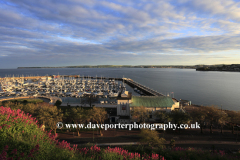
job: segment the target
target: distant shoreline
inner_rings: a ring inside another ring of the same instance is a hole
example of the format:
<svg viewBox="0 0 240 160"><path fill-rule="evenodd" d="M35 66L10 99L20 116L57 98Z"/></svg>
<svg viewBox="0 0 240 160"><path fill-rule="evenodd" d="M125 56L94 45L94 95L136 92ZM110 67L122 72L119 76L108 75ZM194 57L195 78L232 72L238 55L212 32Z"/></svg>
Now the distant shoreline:
<svg viewBox="0 0 240 160"><path fill-rule="evenodd" d="M98 65L96 66L71 66L55 67L19 67L16 69L33 69L50 68L172 68L189 69L195 69L198 67L194 66L182 66L178 65L170 66L171 65L166 66L150 65L143 65L137 66L121 65Z"/></svg>
<svg viewBox="0 0 240 160"><path fill-rule="evenodd" d="M240 72L240 69L239 71L229 70L195 70L198 71L209 71L222 72Z"/></svg>
<svg viewBox="0 0 240 160"><path fill-rule="evenodd" d="M240 72L240 64L232 64L230 65L214 66L207 66L196 68L196 71L217 71L232 72Z"/></svg>
<svg viewBox="0 0 240 160"><path fill-rule="evenodd" d="M187 69L196 69L196 71L219 71L236 72L240 72L240 64L235 64L227 65L223 64L220 64L216 65L134 65L136 66L130 65L97 65L93 66L89 65L69 66L51 67L19 67L16 69L33 69L50 68L170 68Z"/></svg>

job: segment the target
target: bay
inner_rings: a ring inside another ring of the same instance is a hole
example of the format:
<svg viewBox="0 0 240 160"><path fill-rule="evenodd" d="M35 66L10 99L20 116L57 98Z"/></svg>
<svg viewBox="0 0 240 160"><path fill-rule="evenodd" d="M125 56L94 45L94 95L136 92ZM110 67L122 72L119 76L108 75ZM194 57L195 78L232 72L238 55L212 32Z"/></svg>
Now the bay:
<svg viewBox="0 0 240 160"><path fill-rule="evenodd" d="M216 105L224 109L237 111L240 110L240 105L239 101L240 91L239 82L240 76L240 72L217 72L211 71L207 72L201 71L197 71L194 69L185 69L163 68L47 68L40 68L38 69L0 69L0 77L25 75L23 76L32 76L59 75L74 75L100 77L123 78L121 77L130 78L146 86L166 95L168 94L173 97L173 96L178 99L183 99L190 100L192 104L203 105ZM134 92L129 86L127 89L132 92Z"/></svg>

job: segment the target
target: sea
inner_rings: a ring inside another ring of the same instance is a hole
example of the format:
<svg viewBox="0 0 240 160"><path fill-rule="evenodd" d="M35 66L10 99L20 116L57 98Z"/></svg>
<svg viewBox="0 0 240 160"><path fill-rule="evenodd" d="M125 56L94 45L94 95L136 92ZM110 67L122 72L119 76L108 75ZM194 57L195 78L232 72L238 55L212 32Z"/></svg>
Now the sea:
<svg viewBox="0 0 240 160"><path fill-rule="evenodd" d="M32 68L30 69L0 69L0 77L15 77L24 75L25 76L35 76L58 75L74 75L98 77L125 78L130 78L137 82L161 93L175 98L179 100L182 99L191 101L192 104L207 106L215 105L222 109L240 111L240 72L229 72L207 71L197 71L194 69L187 69L165 68L38 68L34 69ZM134 93L132 95L138 95L131 87L127 86L127 90Z"/></svg>

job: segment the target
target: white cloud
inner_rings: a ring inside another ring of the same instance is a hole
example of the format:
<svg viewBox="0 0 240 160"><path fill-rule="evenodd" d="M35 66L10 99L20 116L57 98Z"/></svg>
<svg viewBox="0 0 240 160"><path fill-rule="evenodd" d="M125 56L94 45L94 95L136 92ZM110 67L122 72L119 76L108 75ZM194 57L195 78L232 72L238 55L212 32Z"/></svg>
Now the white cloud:
<svg viewBox="0 0 240 160"><path fill-rule="evenodd" d="M99 58L104 57L105 61L130 58L133 54L136 59L142 62L141 58L144 58L149 64L154 56L180 55L197 55L209 55L223 51L240 50L239 41L240 27L239 23L240 17L240 3L232 0L183 0L179 1L171 0L154 0L150 1L146 0L132 1L118 0L114 1L100 0L79 1L75 0L58 1L48 0L39 1L25 0L3 0L0 4L2 7L0 11L0 53L13 59L22 54L32 57L47 57L60 59L73 56L78 58L82 57L91 59L93 57ZM9 5L3 1L11 2L14 5Z"/></svg>

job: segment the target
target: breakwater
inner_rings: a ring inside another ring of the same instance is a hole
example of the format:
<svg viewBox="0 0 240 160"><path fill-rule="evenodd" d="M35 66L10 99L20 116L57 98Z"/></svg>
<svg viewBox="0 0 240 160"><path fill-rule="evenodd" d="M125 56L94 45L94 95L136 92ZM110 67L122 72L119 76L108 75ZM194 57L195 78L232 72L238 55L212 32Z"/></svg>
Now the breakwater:
<svg viewBox="0 0 240 160"><path fill-rule="evenodd" d="M124 82L133 88L136 88L145 94L145 95L150 96L164 96L164 95L158 92L143 85L136 82L129 78L123 78L121 79L125 81Z"/></svg>

